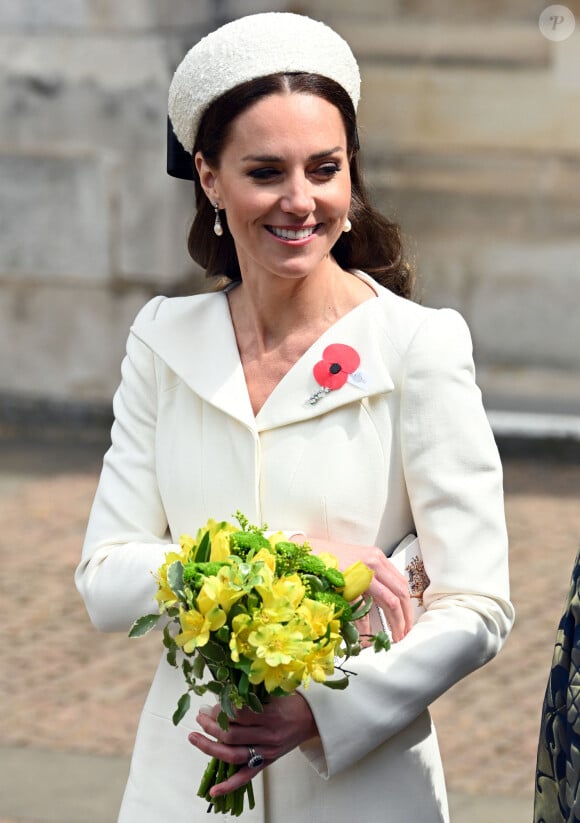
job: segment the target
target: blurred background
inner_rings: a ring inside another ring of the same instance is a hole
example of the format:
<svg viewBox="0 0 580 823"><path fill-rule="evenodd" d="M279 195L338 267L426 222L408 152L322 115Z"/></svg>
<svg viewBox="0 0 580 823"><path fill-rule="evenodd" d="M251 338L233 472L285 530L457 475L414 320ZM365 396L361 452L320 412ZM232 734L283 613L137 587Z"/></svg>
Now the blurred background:
<svg viewBox="0 0 580 823"><path fill-rule="evenodd" d="M184 293L204 288L203 275L187 257L186 238L193 211L192 185L165 174L166 98L173 70L191 44L221 23L250 12L291 10L326 21L347 38L359 60L363 79L360 120L365 178L376 205L401 223L419 275L419 297L426 305L457 307L471 325L479 383L506 464L506 492L518 626L499 660L466 680L435 706L457 820L476 820L472 798L506 802L504 818L483 805L482 820L528 820L540 708L559 614L580 536L580 349L578 337L580 287L580 2L573 0L546 17L547 3L527 0L319 0L296 2L239 0L0 0L0 594L4 658L1 665L0 819L62 823L112 821L139 711L159 649L143 640L137 650L123 638L94 634L71 583L111 417L111 397L117 385L127 331L137 310L151 295ZM557 40L560 10L576 15L577 29ZM26 789L31 775L43 785L48 795ZM113 797L99 790L102 768ZM30 585L41 562L43 586Z"/></svg>

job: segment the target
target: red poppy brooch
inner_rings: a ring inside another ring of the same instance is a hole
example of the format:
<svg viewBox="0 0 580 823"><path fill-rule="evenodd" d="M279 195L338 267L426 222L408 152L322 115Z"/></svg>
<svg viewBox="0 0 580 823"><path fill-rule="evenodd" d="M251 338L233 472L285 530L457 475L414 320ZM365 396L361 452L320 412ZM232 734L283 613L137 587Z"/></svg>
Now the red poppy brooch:
<svg viewBox="0 0 580 823"><path fill-rule="evenodd" d="M324 349L321 360L314 365L313 374L320 388L309 397L308 402L312 405L316 404L325 394L338 389L344 385L352 374L356 372L360 364L360 355L350 346L338 343L329 345Z"/></svg>

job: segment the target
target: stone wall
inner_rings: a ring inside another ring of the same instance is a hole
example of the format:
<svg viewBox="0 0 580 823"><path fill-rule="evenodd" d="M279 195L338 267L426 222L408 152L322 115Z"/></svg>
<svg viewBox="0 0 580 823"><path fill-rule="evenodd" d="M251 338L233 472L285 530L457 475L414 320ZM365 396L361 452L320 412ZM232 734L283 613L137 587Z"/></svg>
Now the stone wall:
<svg viewBox="0 0 580 823"><path fill-rule="evenodd" d="M360 108L367 180L382 208L400 220L417 261L423 302L433 306L450 305L462 311L472 330L479 376L492 401L580 412L580 193L580 2L566 4L576 16L577 28L568 40L553 43L539 31L539 15L548 4L526 0L482 0L459 4L446 0L358 1L356 17L345 0L321 0L302 5L324 11L329 21L348 38L361 62L363 94Z"/></svg>
<svg viewBox="0 0 580 823"><path fill-rule="evenodd" d="M202 278L187 257L185 243L192 210L191 186L167 177L164 170L166 95L173 68L191 43L218 23L247 12L291 8L328 21L346 36L361 62L363 93L360 114L366 176L376 201L402 223L417 261L424 303L458 307L471 323L481 374L545 370L576 382L580 372L577 320L580 296L580 7L567 3L577 13L578 30L565 42L549 42L538 29L538 16L546 4L525 0L477 0L464 4L443 0L358 0L328 0L288 3L210 0L2 0L0 10L0 406L43 400L72 404L107 404L117 383L127 329L137 309L151 294L201 286Z"/></svg>

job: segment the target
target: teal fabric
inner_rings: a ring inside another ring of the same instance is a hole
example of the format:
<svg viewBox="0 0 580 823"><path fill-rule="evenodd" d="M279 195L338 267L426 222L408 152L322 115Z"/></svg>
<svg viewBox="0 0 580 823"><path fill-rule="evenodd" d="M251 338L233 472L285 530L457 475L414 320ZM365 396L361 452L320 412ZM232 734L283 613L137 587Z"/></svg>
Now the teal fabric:
<svg viewBox="0 0 580 823"><path fill-rule="evenodd" d="M558 630L550 673L543 704L537 762L534 807L534 823L580 823L580 587L580 551L574 566L567 602Z"/></svg>

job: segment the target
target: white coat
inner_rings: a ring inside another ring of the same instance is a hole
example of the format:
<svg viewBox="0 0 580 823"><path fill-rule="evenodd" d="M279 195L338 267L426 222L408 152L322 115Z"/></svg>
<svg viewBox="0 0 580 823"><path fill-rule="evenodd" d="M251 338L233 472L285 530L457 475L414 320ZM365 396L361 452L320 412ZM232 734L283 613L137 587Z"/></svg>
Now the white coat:
<svg viewBox="0 0 580 823"><path fill-rule="evenodd" d="M470 336L462 317L452 310L431 310L396 296L361 273L378 295L359 305L331 326L286 374L255 417L252 411L224 292L174 299L155 298L142 310L132 327L115 402L111 449L107 452L76 579L94 624L104 631L127 631L136 617L156 610L153 576L170 544L204 524L209 517L230 520L238 508L253 522L332 540L379 546L388 554L409 531L418 534L430 583L425 595L426 610L406 638L384 654L366 650L348 666L357 672L344 693L314 683L305 692L320 734L269 767L254 780L257 807L243 819L264 823L339 823L358 819L368 823L435 823L448 820L444 781L436 739L426 707L450 686L497 654L514 620L508 592L507 547L500 462L474 378ZM182 675L162 659L141 717L120 823L188 823L205 820L206 804L194 795L207 758L187 742L188 731L196 727L197 704L177 728L170 719L183 688ZM330 343L345 343L359 352L364 382L349 382L311 406L307 400L318 387L311 370Z"/></svg>

